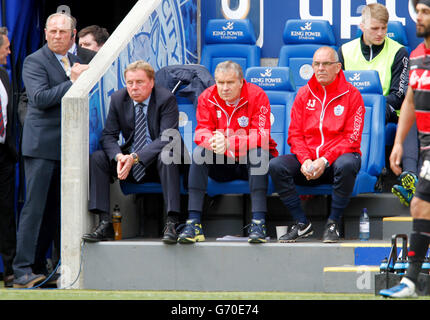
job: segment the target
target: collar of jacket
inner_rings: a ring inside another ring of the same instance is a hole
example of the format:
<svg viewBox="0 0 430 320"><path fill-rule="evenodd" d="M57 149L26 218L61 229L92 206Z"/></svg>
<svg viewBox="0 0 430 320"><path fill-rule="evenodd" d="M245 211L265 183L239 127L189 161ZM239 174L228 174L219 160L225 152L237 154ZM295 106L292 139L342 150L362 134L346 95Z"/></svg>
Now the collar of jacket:
<svg viewBox="0 0 430 320"><path fill-rule="evenodd" d="M385 39L381 45L375 45L369 46L366 44L365 43L363 39L363 34L360 38L360 42L361 48L362 53L365 59L368 61L370 60L370 56L371 56L373 60L382 50L383 49L385 44ZM371 55L371 51L372 51L372 55Z"/></svg>
<svg viewBox="0 0 430 320"><path fill-rule="evenodd" d="M322 99L326 93L326 97L328 98L332 96L344 93L348 90L348 82L347 82L342 69L341 69L335 79L332 83L324 87L318 82L314 74L310 80L309 80L308 84L313 93Z"/></svg>
<svg viewBox="0 0 430 320"><path fill-rule="evenodd" d="M227 106L225 101L219 96L218 91L216 83L213 87L212 92L208 101L215 105L222 108L226 108ZM241 91L239 102L236 108L242 106L248 102L248 88L247 83L245 79L243 79L243 85Z"/></svg>

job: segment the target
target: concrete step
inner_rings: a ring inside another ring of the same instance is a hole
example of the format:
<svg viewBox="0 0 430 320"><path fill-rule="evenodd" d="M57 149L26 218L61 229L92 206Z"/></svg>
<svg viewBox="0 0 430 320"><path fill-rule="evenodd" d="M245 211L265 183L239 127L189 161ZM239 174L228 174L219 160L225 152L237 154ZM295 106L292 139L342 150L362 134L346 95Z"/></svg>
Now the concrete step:
<svg viewBox="0 0 430 320"><path fill-rule="evenodd" d="M375 275L379 273L379 266L365 265L358 266L344 265L345 266L329 267L325 267L323 276L324 290L325 293L375 293Z"/></svg>
<svg viewBox="0 0 430 320"><path fill-rule="evenodd" d="M406 216L402 216L400 217L384 217L383 220L383 239L387 239L387 240L391 239L392 235L395 234L405 234L409 236L412 230L412 220L413 220L411 216L405 217Z"/></svg>
<svg viewBox="0 0 430 320"><path fill-rule="evenodd" d="M384 258L388 258L391 250L391 242L380 241L376 242L370 241L369 242L351 243L343 243L342 246L351 246L355 248L354 253L355 258L353 264L345 265L340 265L325 267L323 276L324 292L329 293L375 293L375 275L380 274L380 266L381 262ZM397 255L401 252L401 242L399 239L397 245L398 246Z"/></svg>
<svg viewBox="0 0 430 320"><path fill-rule="evenodd" d="M338 278L325 267L332 267L334 263L339 266L357 266L357 263L379 264L386 254L377 254L377 248L384 248L389 251L389 242L370 242L366 244L346 241L333 244L326 244L313 240L305 240L295 243L283 244L272 241L265 244L253 245L246 242L224 242L211 239L205 242L188 245L165 245L159 240L149 240L135 239L128 240L93 243L85 243L83 250L82 276L85 289L112 290L179 290L202 291L276 291L299 292L333 292L337 291L349 292L361 274L355 273L355 279L351 278L347 284L343 284L345 277ZM367 286L365 281L362 288L369 290ZM367 246L368 251L361 249Z"/></svg>

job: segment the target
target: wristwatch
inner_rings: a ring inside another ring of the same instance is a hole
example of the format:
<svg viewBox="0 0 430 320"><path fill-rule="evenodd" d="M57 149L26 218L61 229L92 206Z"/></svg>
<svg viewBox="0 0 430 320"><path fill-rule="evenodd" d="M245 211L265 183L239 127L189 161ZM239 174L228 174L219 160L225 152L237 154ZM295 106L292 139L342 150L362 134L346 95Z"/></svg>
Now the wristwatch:
<svg viewBox="0 0 430 320"><path fill-rule="evenodd" d="M325 168L329 167L329 165L330 165L328 161L325 157L321 157L321 158L324 162L325 164Z"/></svg>
<svg viewBox="0 0 430 320"><path fill-rule="evenodd" d="M137 154L135 153L131 153L131 155L133 159L133 164L135 165L139 163L139 158Z"/></svg>

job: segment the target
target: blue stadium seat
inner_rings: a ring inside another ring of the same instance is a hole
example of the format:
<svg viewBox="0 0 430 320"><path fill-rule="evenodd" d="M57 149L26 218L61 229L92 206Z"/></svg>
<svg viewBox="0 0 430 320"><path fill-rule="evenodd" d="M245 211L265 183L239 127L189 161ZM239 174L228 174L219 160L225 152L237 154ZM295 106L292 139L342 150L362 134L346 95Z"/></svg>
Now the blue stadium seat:
<svg viewBox="0 0 430 320"><path fill-rule="evenodd" d="M194 141L194 134L197 123L196 116L196 108L191 101L184 97L177 96L177 100L179 112L179 131L183 139L188 152L191 158L193 149L197 146Z"/></svg>
<svg viewBox="0 0 430 320"><path fill-rule="evenodd" d="M316 50L322 46L331 46L336 50L334 33L331 26L327 20L311 20L291 19L286 21L283 34L283 39L284 45L281 47L279 55L278 66L286 67L290 67L292 72L295 85L297 89L306 84L313 74L313 70L311 65L313 56Z"/></svg>
<svg viewBox="0 0 430 320"><path fill-rule="evenodd" d="M249 67L254 66L259 66L260 62L261 48L256 45L256 36L251 22L247 19L236 20L216 19L208 20L205 36L205 42L202 48L201 64L205 66L213 76L216 65L222 62L228 60L234 61L241 65L242 69L245 70Z"/></svg>
<svg viewBox="0 0 430 320"><path fill-rule="evenodd" d="M397 21L389 21L387 27L387 36L403 45L407 49L409 53L411 52L411 48L409 47L409 43L405 27L401 22Z"/></svg>
<svg viewBox="0 0 430 320"><path fill-rule="evenodd" d="M382 89L377 72L373 70L368 70L364 71L344 71L346 79L359 89L362 95L366 111L361 143L362 163L360 171L357 176L352 196L363 193L371 193L376 192L375 187L378 177L385 165L385 98L382 94ZM301 186L297 186L298 194L311 195L330 195L332 191L332 186L329 184L313 187Z"/></svg>
<svg viewBox="0 0 430 320"><path fill-rule="evenodd" d="M287 115L287 109L292 106L296 94L294 82L293 82L290 68L286 67L251 67L246 70L245 79L250 82L260 86L264 90L268 97L271 105L271 135L277 144L277 149L280 154L285 154L286 141Z"/></svg>

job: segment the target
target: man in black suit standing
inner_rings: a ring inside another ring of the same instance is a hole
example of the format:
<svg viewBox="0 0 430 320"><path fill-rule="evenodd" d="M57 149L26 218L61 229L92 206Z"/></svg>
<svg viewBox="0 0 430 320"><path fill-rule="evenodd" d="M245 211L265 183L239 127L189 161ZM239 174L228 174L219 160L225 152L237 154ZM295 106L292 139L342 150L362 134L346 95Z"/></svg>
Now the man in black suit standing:
<svg viewBox="0 0 430 320"><path fill-rule="evenodd" d="M16 147L15 120L15 113L11 87L8 72L2 67L0 67L0 251L4 267L3 278L5 287L11 287L13 283L13 273L12 264L16 249L16 232L14 212L15 178L15 167L18 157ZM7 58L10 53L10 43L7 35L8 31L6 27L0 27L0 64L7 65Z"/></svg>
<svg viewBox="0 0 430 320"><path fill-rule="evenodd" d="M26 200L21 212L17 236L17 252L13 263L15 288L27 288L32 287L45 279L45 275L35 268L36 249L46 252L52 242L53 235L58 227L60 213L61 121L61 99L71 86L89 66L79 63L78 57L67 53L75 26L70 16L59 12L48 17L45 29L45 37L47 42L43 47L27 57L24 62L23 69L23 80L28 96L28 109L23 127L22 148L26 178ZM44 235L43 243L40 243L40 234Z"/></svg>
<svg viewBox="0 0 430 320"><path fill-rule="evenodd" d="M164 135L172 129L179 135L178 129L179 115L176 99L170 91L154 83L154 70L149 63L142 61L137 61L128 65L124 73L126 88L121 89L112 94L110 106L104 129L100 141L102 148L92 154L90 162L90 198L89 211L99 214L100 221L94 232L84 235L83 239L89 241L113 240L114 236L110 213L109 183L113 181L112 177L135 183L144 183L148 181L161 181L163 192L164 201L167 207L167 221L163 237L163 243L177 243L176 227L180 210L180 189L179 164L165 164L162 160L162 151L169 143L169 139L164 139ZM125 141L121 147L118 143L120 131ZM174 140L178 141L182 144L182 139Z"/></svg>

